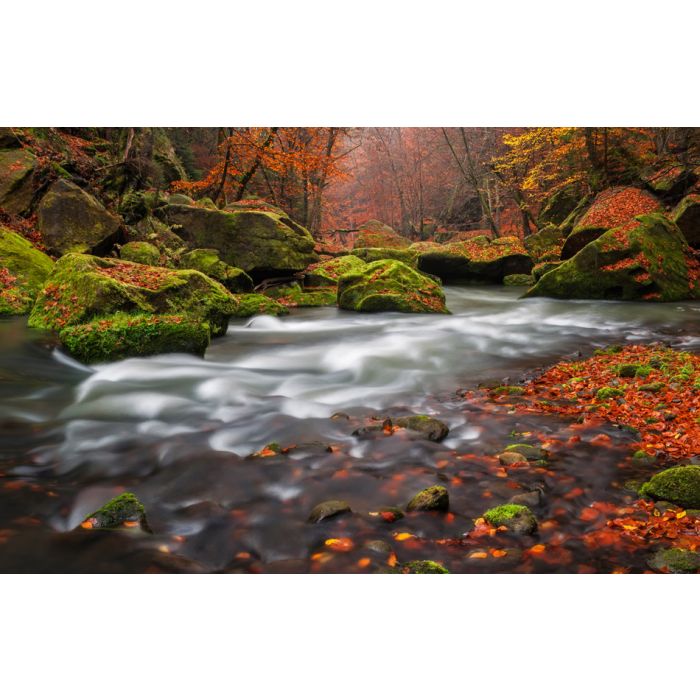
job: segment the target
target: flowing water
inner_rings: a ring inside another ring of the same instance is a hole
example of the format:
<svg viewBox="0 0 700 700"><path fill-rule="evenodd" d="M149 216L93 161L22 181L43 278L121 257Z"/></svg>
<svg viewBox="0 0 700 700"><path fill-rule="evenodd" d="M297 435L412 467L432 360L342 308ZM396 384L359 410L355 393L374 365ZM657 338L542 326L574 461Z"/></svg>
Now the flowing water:
<svg viewBox="0 0 700 700"><path fill-rule="evenodd" d="M582 526L574 514L595 500L633 500L621 486L631 438L610 427L612 447L600 450L584 438L576 447L555 455L550 469L525 469L515 478L503 479L492 458L518 434L565 438L569 423L553 416L524 415L463 398L462 390L482 383L511 382L565 356L615 342L666 342L689 349L700 347L700 303L655 304L517 299L518 291L499 287L447 288L450 315L354 314L331 308L298 310L284 318L259 317L231 323L226 336L213 342L204 359L177 354L84 367L57 350L48 335L26 329L24 318L0 322L0 569L4 571L158 571L345 572L382 570L392 550L400 562L432 557L456 572L499 571L611 571L617 564L642 571L644 558L588 550L581 544ZM459 539L482 511L534 487L545 495L536 515L555 525L537 535L517 538L499 535L504 557L470 558L474 545ZM145 505L154 534L76 530L83 517L123 490L133 491ZM404 432L362 440L351 433L371 419L414 413L431 413L451 427L448 438L440 444L413 439ZM403 506L416 491L439 482L450 492L451 514L413 513L391 524L372 514L389 505ZM313 525L305 521L313 505L328 499L346 499L354 512ZM555 561L532 561L523 550L555 536L563 554ZM296 447L275 457L249 457L270 442ZM342 552L327 548L327 538L343 539Z"/></svg>

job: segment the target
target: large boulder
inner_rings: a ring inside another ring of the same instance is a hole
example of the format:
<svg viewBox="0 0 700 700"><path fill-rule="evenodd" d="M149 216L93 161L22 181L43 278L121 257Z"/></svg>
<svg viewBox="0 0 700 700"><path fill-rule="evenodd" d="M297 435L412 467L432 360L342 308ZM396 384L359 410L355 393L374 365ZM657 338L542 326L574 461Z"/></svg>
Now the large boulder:
<svg viewBox="0 0 700 700"><path fill-rule="evenodd" d="M558 298L574 298L673 301L700 298L699 265L677 226L659 213L640 216L607 232L587 245L573 257L542 276L524 297L547 296Z"/></svg>
<svg viewBox="0 0 700 700"><path fill-rule="evenodd" d="M548 225L558 226L564 222L577 206L581 198L581 194L575 186L569 185L558 189L552 193L544 203L538 215L537 220L539 226L543 228Z"/></svg>
<svg viewBox="0 0 700 700"><path fill-rule="evenodd" d="M66 180L61 179L54 182L40 203L38 210L38 227L42 234L46 246L53 253L60 255L68 253L86 253L105 254L119 238L121 223L119 218L110 213L99 201L76 185Z"/></svg>
<svg viewBox="0 0 700 700"><path fill-rule="evenodd" d="M337 285L339 277L347 273L363 270L366 264L362 259L354 255L346 255L322 262L313 264L306 270L304 278L305 284L310 287L333 287Z"/></svg>
<svg viewBox="0 0 700 700"><path fill-rule="evenodd" d="M133 241L123 245L119 251L120 259L146 265L158 265L161 258L161 254L157 247L148 242L138 241Z"/></svg>
<svg viewBox="0 0 700 700"><path fill-rule="evenodd" d="M338 283L338 307L345 309L364 312L393 311L412 313L449 313L446 308L444 294L439 284L405 264L396 260L382 260L368 264L358 271L348 273L340 277Z"/></svg>
<svg viewBox="0 0 700 700"><path fill-rule="evenodd" d="M135 314L188 314L209 323L213 336L224 332L228 318L236 313L240 302L219 283L196 270L175 270L112 259L106 259L80 254L68 254L58 260L37 299L29 319L29 326L59 330L70 325L82 324L120 312Z"/></svg>
<svg viewBox="0 0 700 700"><path fill-rule="evenodd" d="M608 230L623 225L637 216L654 212L660 210L660 203L655 197L643 190L633 187L614 187L600 193L577 223L566 239L562 248L561 257L564 260L571 258L586 245L600 236Z"/></svg>
<svg viewBox="0 0 700 700"><path fill-rule="evenodd" d="M180 268L195 269L222 283L226 288L235 293L244 292L249 292L253 290L253 281L243 270L229 265L220 259L218 251L214 249L195 249L183 255L180 259Z"/></svg>
<svg viewBox="0 0 700 700"><path fill-rule="evenodd" d="M526 237L523 242L525 248L535 262L545 262L559 260L561 252L561 248L564 242L564 236L560 228L554 225L550 224L541 229L537 232Z"/></svg>
<svg viewBox="0 0 700 700"><path fill-rule="evenodd" d="M417 251L411 249L401 248L354 248L352 254L367 263L379 260L394 259L402 262L413 267L416 267L418 255Z"/></svg>
<svg viewBox="0 0 700 700"><path fill-rule="evenodd" d="M54 264L52 260L21 236L11 230L0 227L0 316L28 313L31 309L37 294L50 274Z"/></svg>
<svg viewBox="0 0 700 700"><path fill-rule="evenodd" d="M644 184L658 197L667 202L673 203L678 201L688 189L696 182L697 178L694 172L690 169L677 162L669 162L658 168L652 172L646 174L643 178Z"/></svg>
<svg viewBox="0 0 700 700"><path fill-rule="evenodd" d="M37 161L36 157L27 150L19 149L10 149L8 150L0 150L0 207L12 214L21 214L27 212L31 205L34 194L32 177Z"/></svg>
<svg viewBox="0 0 700 700"><path fill-rule="evenodd" d="M319 259L314 250L314 241L309 232L286 216L272 212L252 210L223 211L184 205L168 205L167 210L167 219L178 235L192 248L213 248L219 251L222 260L232 266L240 268L256 280L299 272Z"/></svg>
<svg viewBox="0 0 700 700"><path fill-rule="evenodd" d="M641 496L659 500L667 501L685 508L700 508L700 465L685 465L667 469L656 474L647 482L642 485L639 492Z"/></svg>
<svg viewBox="0 0 700 700"><path fill-rule="evenodd" d="M360 227L354 242L354 248L390 248L397 249L408 248L411 244L410 240L396 233L393 228L376 220L370 220Z"/></svg>
<svg viewBox="0 0 700 700"><path fill-rule="evenodd" d="M418 269L423 272L436 275L445 283L491 282L500 284L505 276L515 274L529 274L534 263L520 239L513 237L503 237L493 240L483 236L471 240L445 244L416 244L411 248L418 251Z"/></svg>
<svg viewBox="0 0 700 700"><path fill-rule="evenodd" d="M697 249L700 248L700 195L693 194L683 198L676 208L673 213L673 219L683 234L690 246Z"/></svg>
<svg viewBox="0 0 700 700"><path fill-rule="evenodd" d="M15 149L21 147L21 142L11 127L0 127L0 149Z"/></svg>

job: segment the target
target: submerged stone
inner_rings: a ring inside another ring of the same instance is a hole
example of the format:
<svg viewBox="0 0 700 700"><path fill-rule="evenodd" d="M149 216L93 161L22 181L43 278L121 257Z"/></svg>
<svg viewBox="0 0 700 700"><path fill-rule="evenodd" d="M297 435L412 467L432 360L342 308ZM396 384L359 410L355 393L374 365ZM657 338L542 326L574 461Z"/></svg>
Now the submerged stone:
<svg viewBox="0 0 700 700"><path fill-rule="evenodd" d="M504 451L508 453L517 453L529 461L545 460L548 459L549 455L548 451L539 447L522 443L515 443L507 446Z"/></svg>
<svg viewBox="0 0 700 700"><path fill-rule="evenodd" d="M397 573L410 574L450 574L449 570L437 562L430 560L415 560L396 565Z"/></svg>
<svg viewBox="0 0 700 700"><path fill-rule="evenodd" d="M439 485L435 485L422 490L415 495L408 503L406 509L408 511L434 511L447 512L449 509L449 495L446 488Z"/></svg>
<svg viewBox="0 0 700 700"><path fill-rule="evenodd" d="M393 420L393 424L401 428L420 434L424 439L436 442L442 441L449 434L449 428L445 423L427 415L401 416Z"/></svg>
<svg viewBox="0 0 700 700"><path fill-rule="evenodd" d="M700 571L700 552L679 548L669 548L660 550L650 556L647 562L650 567L658 571L666 571L676 574L685 574L696 573Z"/></svg>
<svg viewBox="0 0 700 700"><path fill-rule="evenodd" d="M318 523L330 518L336 517L340 515L352 512L351 507L345 501L339 500L330 500L321 503L315 506L310 513L307 520L310 523Z"/></svg>

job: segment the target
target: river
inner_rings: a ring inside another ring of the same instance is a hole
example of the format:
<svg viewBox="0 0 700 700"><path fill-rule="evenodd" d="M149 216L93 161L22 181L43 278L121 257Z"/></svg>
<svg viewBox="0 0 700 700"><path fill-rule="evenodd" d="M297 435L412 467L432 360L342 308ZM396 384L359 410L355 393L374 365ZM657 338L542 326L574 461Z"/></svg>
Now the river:
<svg viewBox="0 0 700 700"><path fill-rule="evenodd" d="M344 572L383 570L390 546L399 561L433 557L455 572L612 570L616 557L586 551L574 512L597 499L628 501L619 472L631 439L616 432L612 449L601 450L585 441L554 460L553 473L526 473L520 482L499 478L488 461L517 434L563 435L567 424L557 417L523 416L463 399L461 390L483 383L516 383L525 375L569 355L615 342L636 343L663 341L689 350L700 347L700 303L655 304L518 299L518 290L499 287L446 288L451 315L356 314L331 308L300 309L283 318L260 317L231 323L226 335L212 343L204 359L177 354L85 367L58 351L47 334L26 329L25 319L2 320L0 331L0 571L134 572L139 571ZM566 555L560 562L534 563L521 554L524 547L545 537L545 533L502 545L509 556L485 559L469 558L470 546L444 543L469 531L473 519L517 490L534 486L547 492L537 517L554 523ZM153 533L75 531L83 517L123 490L133 491L145 505ZM450 435L440 444L394 436L362 441L351 433L370 418L429 412L450 426ZM435 483L445 483L451 496L451 515L412 514L392 524L369 514L389 505L404 505L417 490ZM346 499L354 513L315 525L305 523L312 506L326 499ZM270 442L297 448L273 457L249 458ZM642 557L621 562L632 571L643 569ZM329 550L324 541L341 539L343 551Z"/></svg>

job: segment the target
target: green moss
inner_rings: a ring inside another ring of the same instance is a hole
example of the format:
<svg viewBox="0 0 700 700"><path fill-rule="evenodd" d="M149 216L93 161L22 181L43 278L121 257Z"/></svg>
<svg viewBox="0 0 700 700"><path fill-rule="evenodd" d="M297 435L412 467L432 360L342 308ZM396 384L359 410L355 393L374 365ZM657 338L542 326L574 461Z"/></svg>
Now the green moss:
<svg viewBox="0 0 700 700"><path fill-rule="evenodd" d="M700 508L700 465L687 465L667 469L654 475L649 481L643 484L639 492L641 496L653 498L655 500L665 500L686 508Z"/></svg>
<svg viewBox="0 0 700 700"><path fill-rule="evenodd" d="M545 201L541 210L538 216L538 222L540 225L547 224L552 224L557 225L562 224L577 206L580 200L580 194L574 186L569 185L558 189Z"/></svg>
<svg viewBox="0 0 700 700"><path fill-rule="evenodd" d="M685 238L690 245L695 248L700 248L700 194L691 194L682 199L674 211L672 215L673 220L679 228Z"/></svg>
<svg viewBox="0 0 700 700"><path fill-rule="evenodd" d="M545 273L551 271L557 267L562 263L559 261L553 261L549 262L541 262L536 264L533 268L531 274L535 282L539 280Z"/></svg>
<svg viewBox="0 0 700 700"><path fill-rule="evenodd" d="M231 313L232 317L241 318L245 318L257 315L267 315L278 316L287 314L288 310L278 302L264 295L255 293L247 294L237 295L236 300L238 304L237 308Z"/></svg>
<svg viewBox="0 0 700 700"><path fill-rule="evenodd" d="M365 268L366 263L355 255L347 255L311 265L305 272L304 280L306 285L310 287L337 287L338 279L343 275L352 272L357 272Z"/></svg>
<svg viewBox="0 0 700 700"><path fill-rule="evenodd" d="M447 512L449 509L449 495L446 488L440 485L436 485L419 491L409 502L406 508L407 511L438 511Z"/></svg>
<svg viewBox="0 0 700 700"><path fill-rule="evenodd" d="M534 283L534 279L531 275L519 274L513 274L511 275L506 275L503 279L503 284L506 286L524 286L529 287Z"/></svg>
<svg viewBox="0 0 700 700"><path fill-rule="evenodd" d="M242 269L234 267L222 261L216 249L196 249L181 255L179 267L197 270L222 283L226 288L235 293L249 292L253 291L253 281Z"/></svg>
<svg viewBox="0 0 700 700"><path fill-rule="evenodd" d="M158 265L161 257L160 252L155 246L147 242L136 241L127 243L121 247L119 253L121 259L146 265Z"/></svg>
<svg viewBox="0 0 700 700"><path fill-rule="evenodd" d="M524 246L533 259L541 262L554 260L558 260L562 245L564 241L564 236L561 230L556 226L552 225L548 225L536 233L525 237L524 242Z"/></svg>
<svg viewBox="0 0 700 700"><path fill-rule="evenodd" d="M618 344L614 344L603 348L599 348L594 351L594 355L598 356L618 354L623 350L622 346Z"/></svg>
<svg viewBox="0 0 700 700"><path fill-rule="evenodd" d="M673 574L695 573L700 571L700 552L678 548L661 549L649 558L648 563L653 569L664 571L666 570Z"/></svg>
<svg viewBox="0 0 700 700"><path fill-rule="evenodd" d="M531 534L537 531L537 521L531 510L525 505L514 504L510 503L497 506L486 511L482 517L490 524L495 527L505 526L518 534Z"/></svg>
<svg viewBox="0 0 700 700"><path fill-rule="evenodd" d="M525 390L522 386L507 385L503 385L495 387L491 392L491 393L495 395L523 395Z"/></svg>
<svg viewBox="0 0 700 700"><path fill-rule="evenodd" d="M312 523L318 523L322 521L352 512L351 507L345 501L339 500L329 500L319 504L314 507L307 518L307 522Z"/></svg>
<svg viewBox="0 0 700 700"><path fill-rule="evenodd" d="M130 314L185 314L209 323L212 335L219 335L225 332L228 317L236 313L240 304L221 284L194 270L173 270L111 259L104 259L86 255L70 254L59 259L39 295L29 318L30 327L59 330L70 325L80 325L121 311Z"/></svg>
<svg viewBox="0 0 700 700"><path fill-rule="evenodd" d="M436 282L399 261L393 260L382 260L369 264L360 271L346 274L340 277L338 283L338 307L345 309L363 312L394 311L409 313L448 313L445 303L444 293Z"/></svg>
<svg viewBox="0 0 700 700"><path fill-rule="evenodd" d="M654 382L645 384L639 386L639 390L647 392L656 393L663 390L667 386L662 382Z"/></svg>
<svg viewBox="0 0 700 700"><path fill-rule="evenodd" d="M544 460L548 459L549 455L548 451L542 448L527 444L521 443L506 445L504 451L509 452L514 452L520 454L528 460L530 461L543 459Z"/></svg>
<svg viewBox="0 0 700 700"><path fill-rule="evenodd" d="M447 425L431 416L419 414L415 415L398 417L393 420L393 424L397 426L420 434L426 439L436 442L443 440L449 434L449 429Z"/></svg>
<svg viewBox="0 0 700 700"><path fill-rule="evenodd" d="M407 248L412 244L410 240L396 233L391 227L376 220L370 220L359 228L354 244L353 248L389 248L396 249Z"/></svg>
<svg viewBox="0 0 700 700"><path fill-rule="evenodd" d="M693 272L694 263L691 252L678 227L660 214L642 215L622 226L608 231L581 249L576 255L542 276L534 287L526 292L525 297L544 296L560 298L620 299L624 300L675 301L700 297L700 287Z"/></svg>
<svg viewBox="0 0 700 700"><path fill-rule="evenodd" d="M606 400L624 395L624 391L620 389L613 387L603 387L596 392L596 398L601 401L605 401Z"/></svg>
<svg viewBox="0 0 700 700"><path fill-rule="evenodd" d="M173 352L189 353L203 356L209 343L210 335L208 324L198 319L190 319L185 316L151 315L133 315L119 313L114 315L94 320L86 324L68 326L60 332L59 337L66 350L77 359L86 364L90 364L113 361L129 357L138 357Z"/></svg>
<svg viewBox="0 0 700 700"><path fill-rule="evenodd" d="M337 293L335 288L328 287L314 288L303 288L297 283L272 288L265 291L265 295L274 299L286 307L309 307L336 306Z"/></svg>
<svg viewBox="0 0 700 700"><path fill-rule="evenodd" d="M449 570L437 562L430 560L416 560L401 564L397 564L396 568L402 573L407 574L450 574Z"/></svg>
<svg viewBox="0 0 700 700"><path fill-rule="evenodd" d="M37 249L23 237L8 229L0 227L0 316L5 315L25 314L29 312L40 289L53 268L54 263L49 257Z"/></svg>
<svg viewBox="0 0 700 700"><path fill-rule="evenodd" d="M81 525L83 528L94 529L114 529L123 526L125 522L137 522L143 531L152 532L147 521L145 508L133 493L126 492L112 499L99 509L85 517Z"/></svg>

